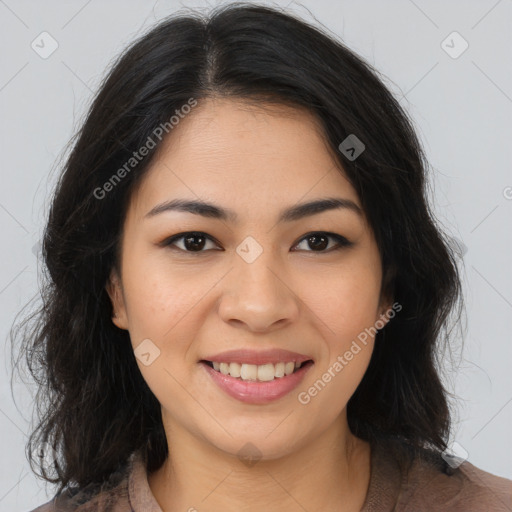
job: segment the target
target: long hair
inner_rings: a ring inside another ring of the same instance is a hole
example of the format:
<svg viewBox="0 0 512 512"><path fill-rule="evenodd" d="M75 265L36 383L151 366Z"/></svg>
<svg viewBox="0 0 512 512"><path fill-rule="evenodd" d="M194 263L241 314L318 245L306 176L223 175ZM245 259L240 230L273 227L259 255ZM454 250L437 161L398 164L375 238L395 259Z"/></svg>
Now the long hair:
<svg viewBox="0 0 512 512"><path fill-rule="evenodd" d="M60 490L72 482L81 486L106 480L136 450L142 450L150 472L161 467L168 453L159 404L139 372L128 332L112 324L112 305L105 289L111 270L119 264L119 240L130 196L156 156L160 143L135 163L132 156L162 129L172 137L170 118L186 104L211 97L242 99L259 105L284 104L308 109L321 124L327 142L357 192L376 239L383 268L382 289L403 308L377 335L374 350L367 372L347 405L348 420L352 433L366 440L400 437L412 446L445 449L451 423L446 390L442 384L437 356L452 309L461 301L460 282L456 260L429 207L427 183L428 164L409 117L370 65L330 35L294 16L269 7L238 3L217 8L207 16L196 12L167 17L131 44L117 59L105 77L74 140L53 195L42 243L45 273L41 307L10 333L14 343L20 334L19 350L38 386L37 401L38 421L27 444L27 458L47 481L60 484ZM366 147L356 159L348 158L338 147L350 135L355 135ZM46 448L57 454L53 462L39 456Z"/></svg>

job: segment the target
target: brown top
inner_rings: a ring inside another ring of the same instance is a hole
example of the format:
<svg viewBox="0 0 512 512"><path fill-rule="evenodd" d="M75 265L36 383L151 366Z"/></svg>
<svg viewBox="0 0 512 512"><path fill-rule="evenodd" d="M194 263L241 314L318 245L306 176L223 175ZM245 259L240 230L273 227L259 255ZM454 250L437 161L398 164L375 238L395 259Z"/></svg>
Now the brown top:
<svg viewBox="0 0 512 512"><path fill-rule="evenodd" d="M428 451L414 459L410 466L404 464L400 456L401 448L394 449L389 445L378 444L373 446L371 452L371 475L367 496L361 512L434 512L439 511L462 512L512 512L512 481L486 472L465 461L457 469L452 469L440 456ZM134 452L120 471L113 474L109 480L99 488L98 484L79 489L67 490L31 512L163 512L152 493L147 480L146 467L139 452Z"/></svg>

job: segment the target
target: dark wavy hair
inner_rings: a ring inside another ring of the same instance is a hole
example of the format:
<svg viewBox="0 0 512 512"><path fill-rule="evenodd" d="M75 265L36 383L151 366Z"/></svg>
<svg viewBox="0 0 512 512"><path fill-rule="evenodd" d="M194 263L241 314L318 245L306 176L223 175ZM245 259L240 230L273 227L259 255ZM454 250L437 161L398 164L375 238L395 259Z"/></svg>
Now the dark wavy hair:
<svg viewBox="0 0 512 512"><path fill-rule="evenodd" d="M105 288L112 268L118 268L120 236L130 197L162 145L153 149L100 200L96 193L147 141L157 126L167 122L188 100L216 97L239 99L259 105L286 105L309 110L321 124L327 142L357 192L378 244L383 270L382 290L403 308L377 335L373 355L362 381L348 403L348 423L354 435L369 441L387 438L400 438L416 449L446 449L451 426L449 396L441 380L440 349L449 340L452 329L447 328L456 305L462 306L461 284L456 259L447 236L442 233L429 206L427 179L428 164L410 119L372 67L325 31L279 9L239 2L215 9L207 16L198 12L178 13L163 20L131 44L113 63L71 144L53 196L42 243L45 276L41 286L42 305L10 332L14 345L21 336L16 367L23 357L38 388L36 400L38 419L25 448L32 469L48 482L60 484L59 491L73 482L81 486L106 480L136 450L142 450L150 472L159 468L168 455L159 402L144 381L136 363L128 332L112 324L113 307ZM338 145L352 133L366 145L356 160L345 157ZM39 456L43 447L54 449L55 461L51 463Z"/></svg>

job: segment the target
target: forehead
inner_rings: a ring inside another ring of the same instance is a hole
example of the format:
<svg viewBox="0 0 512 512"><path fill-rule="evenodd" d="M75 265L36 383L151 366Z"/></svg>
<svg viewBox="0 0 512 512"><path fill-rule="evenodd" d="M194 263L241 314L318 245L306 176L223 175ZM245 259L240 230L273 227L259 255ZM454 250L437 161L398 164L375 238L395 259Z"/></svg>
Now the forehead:
<svg viewBox="0 0 512 512"><path fill-rule="evenodd" d="M208 99L201 102L175 126L161 145L136 194L139 208L147 210L159 202L177 197L211 199L235 210L242 209L256 216L261 209L326 196L340 195L360 205L357 195L339 162L334 156L317 118L305 109L281 105L256 105L233 99Z"/></svg>

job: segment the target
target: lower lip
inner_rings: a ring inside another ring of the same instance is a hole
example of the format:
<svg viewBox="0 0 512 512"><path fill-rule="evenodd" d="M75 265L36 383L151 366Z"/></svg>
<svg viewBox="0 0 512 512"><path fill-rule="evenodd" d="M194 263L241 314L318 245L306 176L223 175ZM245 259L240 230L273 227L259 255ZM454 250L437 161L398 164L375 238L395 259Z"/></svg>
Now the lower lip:
<svg viewBox="0 0 512 512"><path fill-rule="evenodd" d="M199 363L206 370L216 384L226 393L230 396L242 402L253 404L265 404L279 399L289 393L298 386L311 366L313 366L313 362L309 361L292 374L269 381L264 382L254 381L244 381L222 373L215 370L207 364L203 362Z"/></svg>

